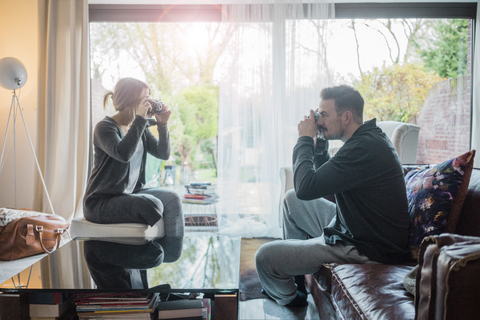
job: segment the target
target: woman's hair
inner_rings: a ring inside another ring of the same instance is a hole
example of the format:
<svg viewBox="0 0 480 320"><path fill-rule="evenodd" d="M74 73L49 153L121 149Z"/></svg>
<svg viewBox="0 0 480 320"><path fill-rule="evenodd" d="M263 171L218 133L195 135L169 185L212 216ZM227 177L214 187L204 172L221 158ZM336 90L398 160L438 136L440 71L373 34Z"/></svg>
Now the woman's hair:
<svg viewBox="0 0 480 320"><path fill-rule="evenodd" d="M130 106L136 106L140 102L139 98L142 90L146 88L150 90L147 84L139 80L130 77L126 77L119 80L115 86L114 91L108 91L104 94L103 99L103 105L105 110L110 96L112 99L114 108L118 111L120 111Z"/></svg>

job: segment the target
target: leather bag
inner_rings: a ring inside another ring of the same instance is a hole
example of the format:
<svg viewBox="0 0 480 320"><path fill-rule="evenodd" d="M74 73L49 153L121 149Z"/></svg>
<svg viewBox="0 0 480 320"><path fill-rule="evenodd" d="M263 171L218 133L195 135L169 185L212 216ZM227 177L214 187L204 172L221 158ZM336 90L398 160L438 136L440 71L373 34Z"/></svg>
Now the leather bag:
<svg viewBox="0 0 480 320"><path fill-rule="evenodd" d="M10 261L42 253L51 253L59 247L62 235L68 230L69 225L63 217L55 215L40 215L35 216L19 218L10 222L5 226L0 228L0 261Z"/></svg>

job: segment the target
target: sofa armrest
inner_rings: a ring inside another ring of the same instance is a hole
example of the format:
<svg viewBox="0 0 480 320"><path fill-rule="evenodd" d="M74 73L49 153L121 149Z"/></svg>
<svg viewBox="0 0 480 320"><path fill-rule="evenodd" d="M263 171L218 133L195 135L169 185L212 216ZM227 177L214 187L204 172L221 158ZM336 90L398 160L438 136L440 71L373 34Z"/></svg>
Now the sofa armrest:
<svg viewBox="0 0 480 320"><path fill-rule="evenodd" d="M478 301L478 289L480 285L480 238L448 234L426 238L421 247L416 283L415 310L415 319L475 319L480 313L480 305Z"/></svg>

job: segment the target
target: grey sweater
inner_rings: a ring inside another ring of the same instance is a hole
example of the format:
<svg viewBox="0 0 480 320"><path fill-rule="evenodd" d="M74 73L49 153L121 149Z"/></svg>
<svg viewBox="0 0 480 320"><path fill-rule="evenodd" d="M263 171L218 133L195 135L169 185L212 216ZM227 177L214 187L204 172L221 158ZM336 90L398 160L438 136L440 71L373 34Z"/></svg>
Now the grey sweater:
<svg viewBox="0 0 480 320"><path fill-rule="evenodd" d="M170 154L170 149L169 134L167 125L157 127L159 138L157 139L147 127L148 121L140 116L136 116L129 130L126 135L118 124L112 118L107 117L102 120L96 125L94 133L94 166L87 185L86 193L84 198L85 206L88 210L90 201L100 197L108 197L122 194L128 185L130 161L135 152L137 144L141 140L144 145L144 152L139 177L134 192L142 188L145 184L145 172L146 156L147 152L156 157L162 159L168 159Z"/></svg>
<svg viewBox="0 0 480 320"><path fill-rule="evenodd" d="M294 187L298 198L304 200L315 199L335 193L337 208L336 219L324 231L326 243L333 244L337 241L352 244L363 254L372 260L383 263L398 263L405 260L407 251L409 217L406 190L401 162L392 144L373 119L364 123L331 159L328 154L314 157L314 146L313 139L309 137L299 137L293 153Z"/></svg>

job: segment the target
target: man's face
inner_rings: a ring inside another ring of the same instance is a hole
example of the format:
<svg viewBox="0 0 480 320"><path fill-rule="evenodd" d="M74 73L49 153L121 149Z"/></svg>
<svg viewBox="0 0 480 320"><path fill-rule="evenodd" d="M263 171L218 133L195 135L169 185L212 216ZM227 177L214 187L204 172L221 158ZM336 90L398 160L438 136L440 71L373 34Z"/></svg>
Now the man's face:
<svg viewBox="0 0 480 320"><path fill-rule="evenodd" d="M323 134L325 139L330 140L342 139L345 130L343 125L342 116L337 113L335 105L335 100L331 99L327 100L322 100L320 107L316 110L319 112L320 116L316 123L319 128Z"/></svg>

